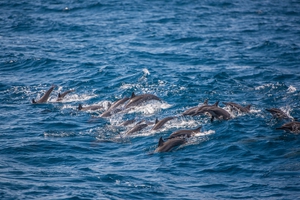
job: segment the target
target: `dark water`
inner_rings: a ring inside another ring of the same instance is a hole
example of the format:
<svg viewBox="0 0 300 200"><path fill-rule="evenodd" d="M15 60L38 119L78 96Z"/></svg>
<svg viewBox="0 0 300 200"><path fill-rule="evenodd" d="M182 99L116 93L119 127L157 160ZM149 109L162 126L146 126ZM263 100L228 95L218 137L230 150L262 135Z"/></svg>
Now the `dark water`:
<svg viewBox="0 0 300 200"><path fill-rule="evenodd" d="M290 116L299 118L300 76L300 1L241 1L218 0L208 1L101 1L97 0L73 1L1 1L0 3L0 78L0 98L1 102L0 125L0 195L1 199L215 199L297 199L300 195L300 135L274 129L287 121L275 120L264 109L273 107L280 108ZM212 124L206 116L180 117L167 123L163 129L152 131L150 126L138 133L128 137L124 136L125 128L117 125L123 121L134 118L152 121L174 115L179 116L184 110L202 103L206 98L211 104L219 99L221 107L225 107L222 101L232 101L243 105L252 104L251 112L247 114L231 112L233 119L226 121L215 120ZM105 119L97 117L104 111L88 112L78 112L77 107L80 102L85 106L97 104L107 107L109 103L133 93L139 94L150 93L162 98L163 102L154 101L144 104L127 114L121 113ZM159 138L168 136L176 130L197 128L202 124L202 132L190 139L188 143L168 153L154 153ZM31 98L39 99L52 84L56 85L47 104L31 105ZM59 103L55 102L58 93L71 89L76 90Z"/></svg>

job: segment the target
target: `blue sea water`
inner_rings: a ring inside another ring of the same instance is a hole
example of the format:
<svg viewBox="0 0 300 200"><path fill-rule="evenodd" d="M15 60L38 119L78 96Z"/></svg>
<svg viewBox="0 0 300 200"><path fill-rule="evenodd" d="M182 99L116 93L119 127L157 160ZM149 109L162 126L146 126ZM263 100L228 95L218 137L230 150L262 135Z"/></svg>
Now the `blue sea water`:
<svg viewBox="0 0 300 200"><path fill-rule="evenodd" d="M280 108L291 117L300 118L300 2L295 0L249 1L238 0L186 1L146 1L142 0L106 1L98 0L8 1L0 0L0 121L0 199L300 199L300 135L275 129L289 120L276 120L264 109L273 107ZM210 104L220 100L220 107L229 110L222 102L230 101L245 105L252 104L250 114L230 112L233 118L227 121L215 120L212 124L207 116L181 117L181 113L187 109L202 103L207 98ZM107 118L99 118L102 111L77 111L78 105L102 105L107 108L108 104L129 95L133 92L137 94L151 93L161 98L163 102L151 101L127 113L121 112ZM202 125L202 132L191 138L187 143L169 152L155 153L159 138L169 136L172 132L182 129L193 129ZM152 131L150 126L131 136L123 136L127 128L117 125L128 119L148 120L153 122L168 116L179 116L157 131ZM31 104L31 98L39 99L53 85L57 85L46 104ZM74 89L62 102L56 102L58 92Z"/></svg>

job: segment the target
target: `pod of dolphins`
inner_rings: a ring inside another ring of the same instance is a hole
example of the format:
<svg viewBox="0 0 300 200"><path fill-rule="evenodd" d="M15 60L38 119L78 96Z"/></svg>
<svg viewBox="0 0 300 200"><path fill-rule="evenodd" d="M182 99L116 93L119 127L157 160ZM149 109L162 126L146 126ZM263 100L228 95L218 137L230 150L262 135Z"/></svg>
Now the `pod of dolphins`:
<svg viewBox="0 0 300 200"><path fill-rule="evenodd" d="M152 94L145 94L137 95L132 93L131 97L125 97L113 103L108 105L110 107L106 110L103 105L94 105L83 107L80 103L77 110L86 111L105 110L99 117L109 117L124 110L128 110L150 100L162 101L160 98ZM232 118L229 112L219 106L219 101L211 105L208 104L208 100L205 100L202 105L193 107L186 110L180 116L186 116L207 115L211 117L210 121L212 122L216 119L221 120L229 120ZM178 130L172 133L169 137L164 139L160 137L157 147L154 152L166 152L170 151L175 147L179 146L186 143L187 139L202 131L201 130L202 126L198 127L199 128L188 130ZM294 133L300 133L300 123L294 118L289 117L285 112L277 108L271 108L265 110L271 113L273 117L280 120L285 119L293 120L284 124L280 127L276 128L276 130L282 130ZM131 135L149 126L153 126L151 130L157 130L163 127L167 122L176 118L176 115L159 120L156 118L155 123L144 120L138 122L130 129L124 135ZM244 113L249 113L251 105L244 106L231 102L221 102L232 111ZM52 85L39 100L32 99L32 103L35 104L46 103L55 87L55 85ZM73 90L68 90L61 94L59 93L56 101L61 102L67 94L75 91ZM132 119L123 122L118 125L126 126L135 123L136 119Z"/></svg>

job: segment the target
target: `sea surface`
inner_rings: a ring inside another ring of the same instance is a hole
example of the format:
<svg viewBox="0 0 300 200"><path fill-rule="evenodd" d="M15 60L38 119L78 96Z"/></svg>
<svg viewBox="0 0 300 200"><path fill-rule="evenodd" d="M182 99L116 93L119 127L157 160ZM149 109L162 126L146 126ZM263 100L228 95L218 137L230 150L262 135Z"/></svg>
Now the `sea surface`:
<svg viewBox="0 0 300 200"><path fill-rule="evenodd" d="M26 0L10 1L0 0L0 188L0 199L198 199L300 199L300 135L275 129L293 118L300 118L300 0L269 0L263 1L225 0L181 1L177 0L159 1L134 0L114 1L95 0L41 1ZM128 111L122 111L106 118L99 117L110 104L124 97L129 97L133 94L154 94L163 101L149 101ZM164 153L155 152L160 137L166 138L173 132L183 129L194 129L201 126L201 132L188 139L187 143ZM203 103L207 98L210 105L220 100L219 105L231 114L232 119L211 121L209 115L181 116L185 110ZM151 131L151 125L129 136L125 134L130 127L120 126L122 122L130 119L154 121L170 116L177 116L157 131ZM249 114L231 111L223 102L234 102L244 106L252 104ZM285 120L274 119L265 108L281 108L291 119ZM32 99L38 100L52 85L56 85L47 103L31 104ZM80 111L76 108L79 106L102 105L103 109L92 111ZM56 101L58 94L71 89L76 90L69 94L60 102Z"/></svg>

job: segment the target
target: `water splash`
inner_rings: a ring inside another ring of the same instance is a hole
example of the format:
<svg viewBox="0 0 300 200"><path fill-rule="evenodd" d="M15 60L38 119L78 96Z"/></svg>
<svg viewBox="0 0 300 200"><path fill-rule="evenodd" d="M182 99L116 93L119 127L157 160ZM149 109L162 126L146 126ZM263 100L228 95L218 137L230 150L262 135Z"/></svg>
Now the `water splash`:
<svg viewBox="0 0 300 200"><path fill-rule="evenodd" d="M293 93L297 91L297 90L294 86L290 85L287 90L287 93Z"/></svg>

